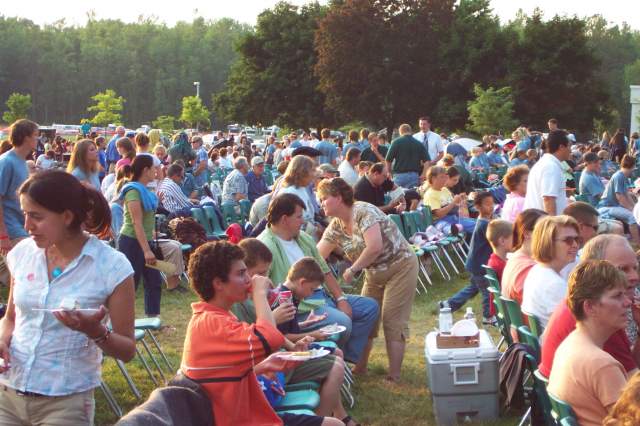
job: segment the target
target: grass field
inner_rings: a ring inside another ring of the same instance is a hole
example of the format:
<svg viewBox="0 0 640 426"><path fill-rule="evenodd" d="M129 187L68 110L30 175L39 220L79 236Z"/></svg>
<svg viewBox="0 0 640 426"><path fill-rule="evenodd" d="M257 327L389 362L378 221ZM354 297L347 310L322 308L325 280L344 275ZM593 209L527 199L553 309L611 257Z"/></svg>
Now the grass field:
<svg viewBox="0 0 640 426"><path fill-rule="evenodd" d="M357 405L349 412L355 419L363 424L384 426L435 425L430 393L426 385L424 346L424 336L437 325L437 301L449 296L467 283L462 278L449 282L435 281L428 294L423 293L416 297L411 318L411 337L408 343L403 369L401 385L389 385L383 381L387 364L383 338L378 338L371 357L368 376L358 378L354 390ZM176 369L179 364L185 331L191 314L190 303L197 300L192 293L174 294L164 292L162 300L162 314L163 322L172 326L163 330L159 336L162 347ZM105 359L103 377L110 387L125 412L138 404L112 359ZM145 399L153 389L153 384L137 359L126 366ZM96 389L96 425L112 425L116 420L101 392ZM505 426L517 424L519 419L513 416L485 423L485 425ZM143 316L142 302L142 288L138 290L136 311L139 317ZM480 313L480 297L476 297L470 304L476 313ZM456 319L462 316L462 311L458 311ZM498 334L492 330L494 337Z"/></svg>

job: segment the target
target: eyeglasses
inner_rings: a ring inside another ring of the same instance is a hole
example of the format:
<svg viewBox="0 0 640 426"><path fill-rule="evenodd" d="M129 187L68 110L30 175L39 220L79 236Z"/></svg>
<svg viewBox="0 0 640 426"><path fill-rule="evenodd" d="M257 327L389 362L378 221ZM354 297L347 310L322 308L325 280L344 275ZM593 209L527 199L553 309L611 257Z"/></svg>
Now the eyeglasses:
<svg viewBox="0 0 640 426"><path fill-rule="evenodd" d="M579 246L580 246L582 242L582 238L578 236L568 236L562 239L555 239L555 241L561 241L563 242L569 246L573 245L574 243Z"/></svg>

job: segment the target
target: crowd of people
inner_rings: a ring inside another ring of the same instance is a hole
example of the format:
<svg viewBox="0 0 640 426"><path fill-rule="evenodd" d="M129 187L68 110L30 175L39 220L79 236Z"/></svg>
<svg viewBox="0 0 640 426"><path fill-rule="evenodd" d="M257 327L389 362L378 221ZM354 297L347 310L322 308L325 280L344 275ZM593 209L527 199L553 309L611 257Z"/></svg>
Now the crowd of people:
<svg viewBox="0 0 640 426"><path fill-rule="evenodd" d="M91 424L94 410L93 389L99 385L102 353L127 361L135 355L134 322L135 291L142 280L145 317L160 317L162 295L187 291L181 278L185 274L198 299L186 332L181 365L181 374L203 382L217 424L357 425L342 404L339 391L348 368L356 375L367 374L370 351L382 325L388 362L386 381L400 382L412 309L421 266L411 242L390 215L411 211L429 212L436 232L461 237L470 243L465 265L470 284L438 305L457 311L478 293L482 295L482 323L488 327L497 324L483 265L495 269L503 295L517 302L525 314L535 316L544 328L540 372L549 378L549 391L572 406L581 424L620 424L631 409L625 387L638 386L631 378L640 364L640 346L637 342L640 311L637 307L638 264L633 248L639 243L640 208L635 194L636 158L640 145L637 133L627 139L621 130L596 142L580 142L552 118L545 133L521 126L506 140L492 134L470 147L433 130L430 117L419 117L417 133L410 124L399 125L395 139L367 129L350 131L345 142L326 129L268 136L263 147L242 134L234 136L218 132L208 145L199 134L176 133L168 144L159 130L134 133L119 126L111 139L95 134L64 145L71 155L65 170L54 147L39 146L39 125L28 120L14 122L0 158L0 253L3 257L0 279L10 287L5 316L0 323L0 424ZM239 210L250 205L247 223L230 233L229 242L214 237L184 253L179 236L159 233L157 221L189 218L196 207L210 207L221 219L224 206ZM264 377L272 379L284 371L283 383L318 382L320 401L314 415L277 413L262 391ZM303 362L285 361L281 352L305 352L327 338L320 328L335 324L345 327L328 356ZM160 259L175 265L174 273L162 275L156 265ZM359 296L344 290L361 286ZM291 292L290 300L273 296Z"/></svg>

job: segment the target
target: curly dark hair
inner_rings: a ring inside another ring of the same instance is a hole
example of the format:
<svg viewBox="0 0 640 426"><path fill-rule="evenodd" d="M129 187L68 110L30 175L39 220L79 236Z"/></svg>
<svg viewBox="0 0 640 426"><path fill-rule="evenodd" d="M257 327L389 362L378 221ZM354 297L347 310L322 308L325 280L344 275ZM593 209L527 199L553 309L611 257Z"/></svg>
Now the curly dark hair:
<svg viewBox="0 0 640 426"><path fill-rule="evenodd" d="M188 268L188 274L191 286L202 301L207 301L211 299L215 296L215 291L213 285L214 278L218 278L225 282L229 279L229 275L233 261L244 259L245 255L243 251L240 247L224 241L219 241L202 244L190 257Z"/></svg>

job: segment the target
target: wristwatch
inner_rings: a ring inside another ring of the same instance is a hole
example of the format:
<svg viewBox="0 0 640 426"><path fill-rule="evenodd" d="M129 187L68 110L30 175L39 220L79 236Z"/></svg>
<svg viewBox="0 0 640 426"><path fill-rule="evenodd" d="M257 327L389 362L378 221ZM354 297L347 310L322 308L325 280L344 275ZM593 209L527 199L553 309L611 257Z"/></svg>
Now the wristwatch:
<svg viewBox="0 0 640 426"><path fill-rule="evenodd" d="M343 294L341 296L335 299L337 304L338 303L341 301L348 301L347 297Z"/></svg>

